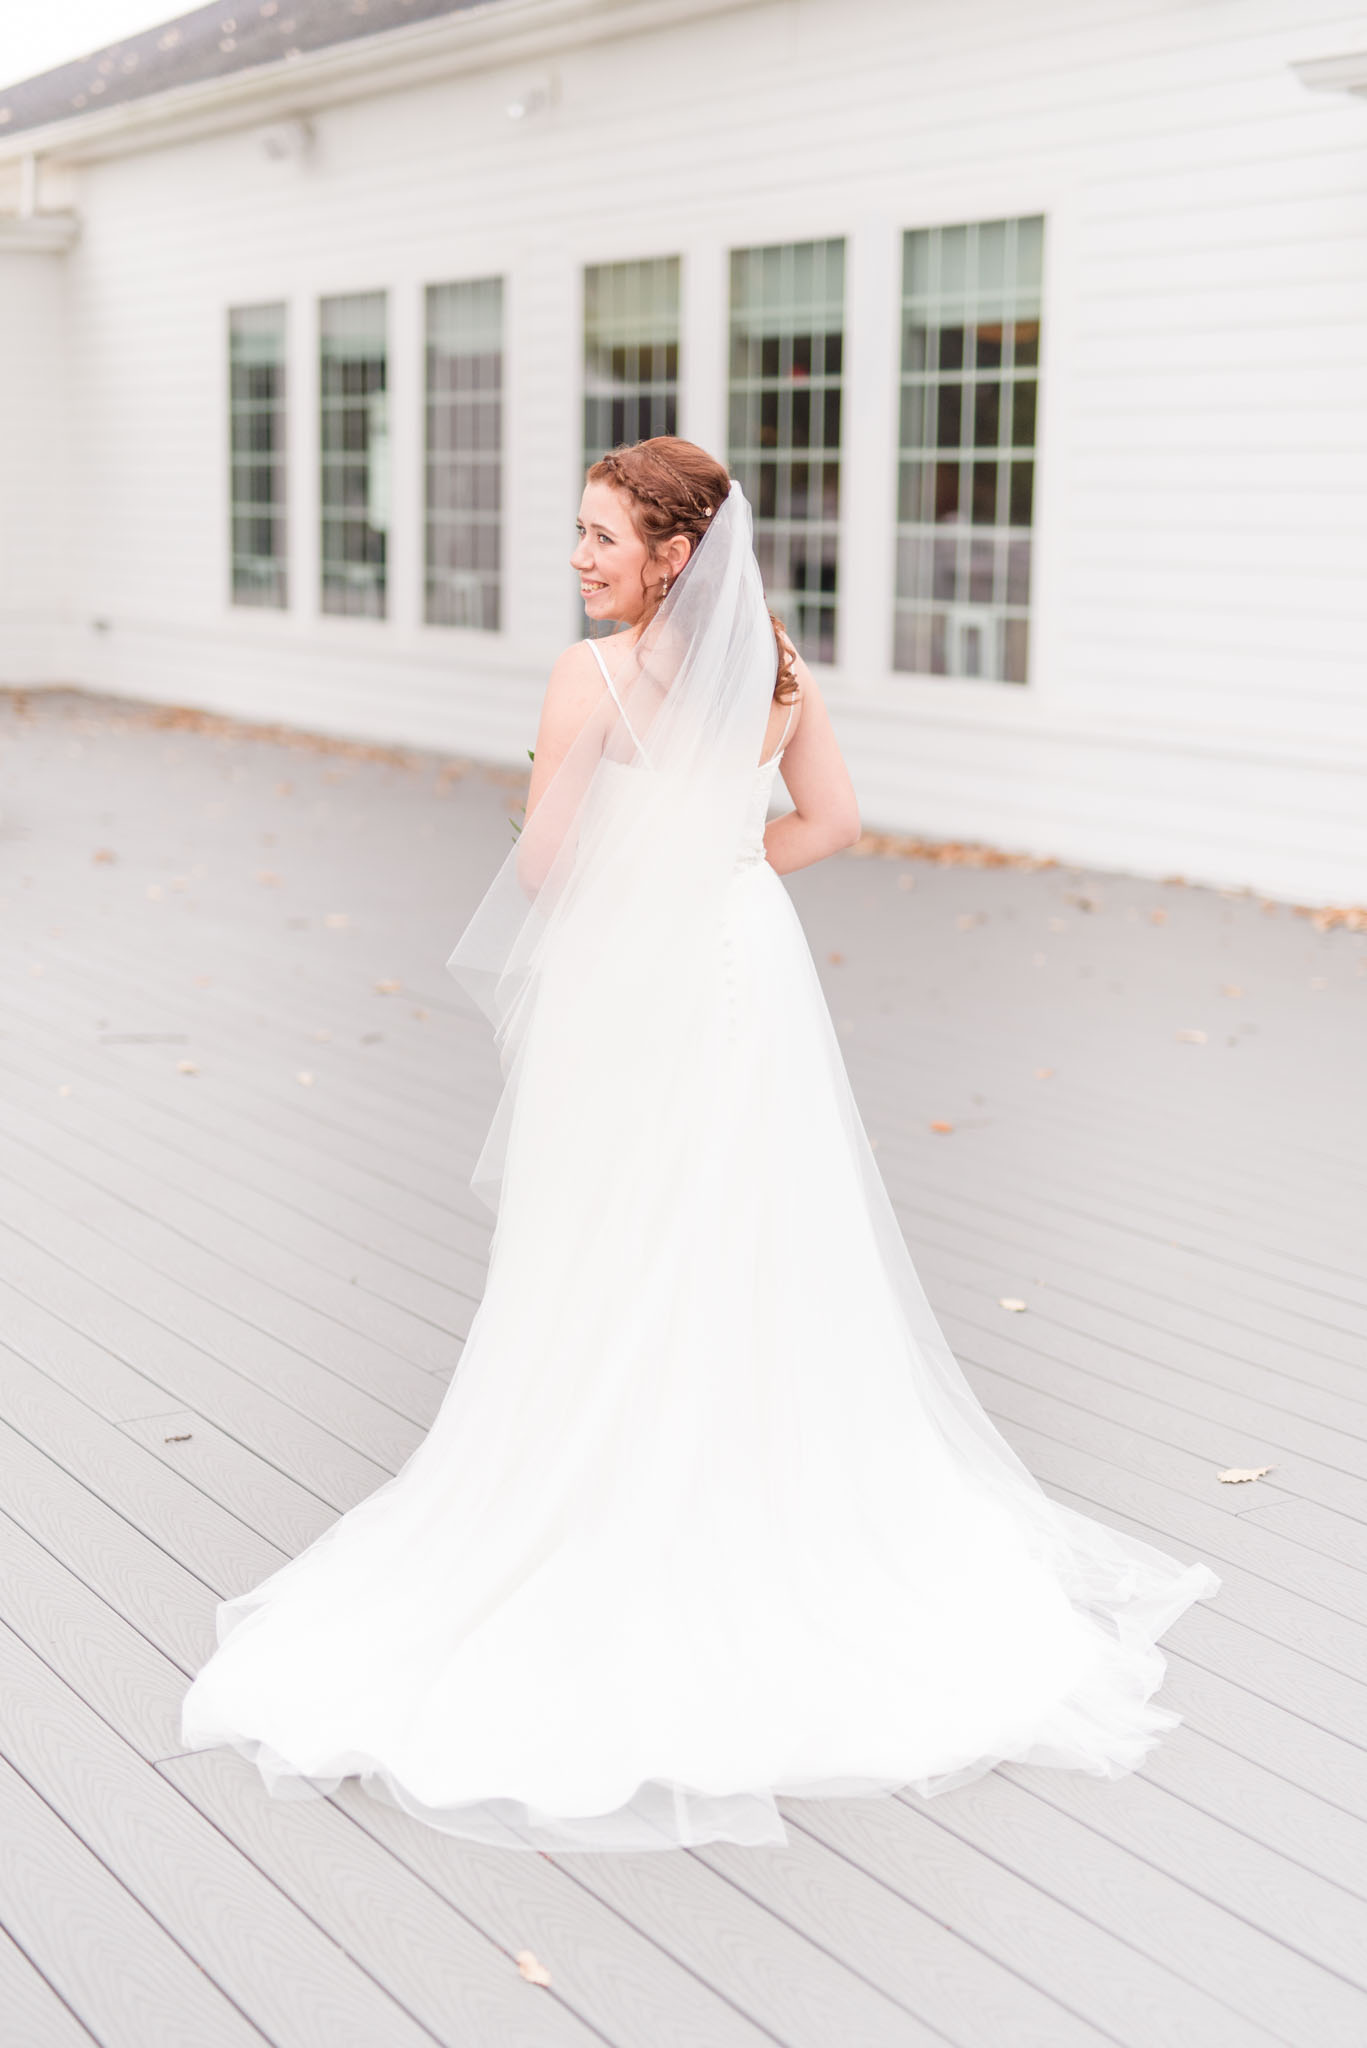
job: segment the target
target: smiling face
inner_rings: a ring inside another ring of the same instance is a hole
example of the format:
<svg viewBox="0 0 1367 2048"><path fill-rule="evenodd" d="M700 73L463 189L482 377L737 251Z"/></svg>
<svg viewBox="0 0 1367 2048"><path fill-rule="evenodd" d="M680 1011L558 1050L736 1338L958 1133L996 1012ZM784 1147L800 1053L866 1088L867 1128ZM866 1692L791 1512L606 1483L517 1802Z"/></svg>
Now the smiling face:
<svg viewBox="0 0 1367 2048"><path fill-rule="evenodd" d="M604 482L591 482L585 485L577 525L579 539L569 561L578 574L585 612L591 621L617 620L635 628L643 624L658 604L666 577L672 580L689 556L690 544L685 536L671 537L652 555L634 524L629 497Z"/></svg>

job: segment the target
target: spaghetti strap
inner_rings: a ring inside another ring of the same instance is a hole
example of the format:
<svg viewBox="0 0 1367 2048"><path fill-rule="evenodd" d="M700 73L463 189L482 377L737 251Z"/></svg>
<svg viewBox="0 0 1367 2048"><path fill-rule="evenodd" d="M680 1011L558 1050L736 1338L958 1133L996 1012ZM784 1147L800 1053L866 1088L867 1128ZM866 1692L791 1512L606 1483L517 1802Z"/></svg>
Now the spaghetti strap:
<svg viewBox="0 0 1367 2048"><path fill-rule="evenodd" d="M610 695L619 712L627 732L648 767L649 757L640 739L631 725L629 718L616 689L611 672L595 640L588 638L585 642L590 648L599 667Z"/></svg>
<svg viewBox="0 0 1367 2048"><path fill-rule="evenodd" d="M788 715L780 740L779 747L775 752L780 752L786 743L794 715L801 697L795 695L790 704Z"/></svg>
<svg viewBox="0 0 1367 2048"><path fill-rule="evenodd" d="M800 698L795 697L791 702L787 719L778 743L773 752L764 758L760 765L767 766L778 759L784 750L792 723L793 717L798 705Z"/></svg>

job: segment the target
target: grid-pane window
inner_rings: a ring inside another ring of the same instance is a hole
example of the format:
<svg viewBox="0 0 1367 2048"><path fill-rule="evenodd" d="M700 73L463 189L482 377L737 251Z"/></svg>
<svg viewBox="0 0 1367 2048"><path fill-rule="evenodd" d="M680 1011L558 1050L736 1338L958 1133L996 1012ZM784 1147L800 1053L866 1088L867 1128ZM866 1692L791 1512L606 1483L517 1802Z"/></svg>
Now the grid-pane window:
<svg viewBox="0 0 1367 2048"><path fill-rule="evenodd" d="M433 624L495 629L500 625L502 464L503 290L501 278L429 286L426 295L426 509L425 618Z"/></svg>
<svg viewBox="0 0 1367 2048"><path fill-rule="evenodd" d="M1025 683L1028 677L1031 562L1041 304L1043 219L1029 218L911 231L904 236L901 397L894 665L898 670Z"/></svg>
<svg viewBox="0 0 1367 2048"><path fill-rule="evenodd" d="M731 260L729 463L754 509L757 551L769 600L806 657L833 662L836 648L844 294L844 241L834 239L734 251Z"/></svg>
<svg viewBox="0 0 1367 2048"><path fill-rule="evenodd" d="M385 293L380 292L323 299L321 306L321 535L322 609L328 612L381 617L386 611L386 568L390 489Z"/></svg>
<svg viewBox="0 0 1367 2048"><path fill-rule="evenodd" d="M233 603L281 609L287 604L286 523L286 309L282 303L229 310L229 351L231 578Z"/></svg>
<svg viewBox="0 0 1367 2048"><path fill-rule="evenodd" d="M675 435L678 421L680 262L676 256L586 267L584 279L585 336L584 463L586 468L613 447L658 435Z"/></svg>

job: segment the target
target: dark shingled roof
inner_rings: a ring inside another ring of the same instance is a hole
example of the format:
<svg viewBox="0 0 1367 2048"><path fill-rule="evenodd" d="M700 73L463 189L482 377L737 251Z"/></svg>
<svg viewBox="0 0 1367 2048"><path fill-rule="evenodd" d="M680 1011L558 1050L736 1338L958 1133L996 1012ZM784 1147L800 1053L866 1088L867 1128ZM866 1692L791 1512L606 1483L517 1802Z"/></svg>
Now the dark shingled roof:
<svg viewBox="0 0 1367 2048"><path fill-rule="evenodd" d="M0 91L0 138L99 109L263 65L282 64L303 53L353 41L415 22L466 11L488 0L219 0Z"/></svg>

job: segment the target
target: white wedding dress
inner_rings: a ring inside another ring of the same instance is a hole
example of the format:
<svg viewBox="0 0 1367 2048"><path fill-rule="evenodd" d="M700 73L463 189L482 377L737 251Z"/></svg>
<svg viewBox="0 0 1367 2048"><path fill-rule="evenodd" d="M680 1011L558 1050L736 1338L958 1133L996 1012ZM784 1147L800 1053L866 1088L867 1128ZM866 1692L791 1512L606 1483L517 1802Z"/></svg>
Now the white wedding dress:
<svg viewBox="0 0 1367 2048"><path fill-rule="evenodd" d="M703 949L691 957L687 1027L661 1048L631 1038L630 1005L652 962L601 956L592 1002L582 1002L583 953L566 943L575 989L547 963L503 1135L507 1164L485 1295L432 1430L398 1473L259 1586L219 1605L219 1646L183 1700L186 1747L235 1746L279 1797L320 1795L355 1774L369 1791L450 1834L530 1849L633 1849L786 1839L775 1797L940 1793L1009 1760L1115 1777L1133 1769L1179 1716L1152 1704L1165 1668L1154 1642L1191 1603L1219 1591L1218 1577L1047 1500L973 1399L922 1294L856 1111L810 952L786 891L762 849L778 754L751 773L742 827ZM654 798L634 732L629 757L603 761L581 820L580 854Z"/></svg>

